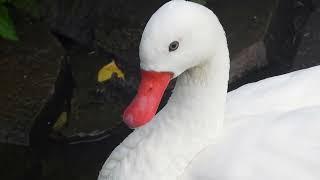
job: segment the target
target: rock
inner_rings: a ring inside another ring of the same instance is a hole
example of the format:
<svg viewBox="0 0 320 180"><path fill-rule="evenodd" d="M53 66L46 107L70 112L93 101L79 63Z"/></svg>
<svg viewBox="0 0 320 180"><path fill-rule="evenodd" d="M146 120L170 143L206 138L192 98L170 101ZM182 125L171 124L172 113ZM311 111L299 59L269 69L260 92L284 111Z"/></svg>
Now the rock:
<svg viewBox="0 0 320 180"><path fill-rule="evenodd" d="M226 31L228 37L231 59L231 64L230 83L239 79L248 72L262 67L268 64L269 61L276 62L283 62L276 58L285 54L292 58L289 52L293 52L300 36L296 32L304 22L311 0L272 0L263 2L252 0L237 1L233 0L227 0L223 1L215 0L208 0L206 6L213 10L218 16ZM118 0L103 1L99 0L92 3L82 0L74 0L66 1L58 0L54 1L44 0L41 5L47 10L42 14L53 30L62 35L73 39L79 42L89 44L97 47L101 47L107 51L111 52L117 56L119 63L128 75L129 79L136 79L139 72L139 64L138 47L142 31L148 19L155 10L167 1L162 0L145 2L145 0L130 1ZM142 11L141 4L144 4Z"/></svg>
<svg viewBox="0 0 320 180"><path fill-rule="evenodd" d="M278 7L275 16L276 17L271 23L270 32L267 36L265 43L268 48L268 52L267 56L270 62L271 63L280 67L284 69L283 73L289 72L292 65L293 59L297 51L297 48L300 42L302 34L303 29L312 9L312 0L283 0L278 3Z"/></svg>
<svg viewBox="0 0 320 180"><path fill-rule="evenodd" d="M209 1L206 5L215 12L224 28L225 29L229 46L231 62L230 76L229 83L231 83L241 78L249 71L260 68L266 65L268 61L266 56L267 50L265 46L264 40L266 36L272 16L276 8L277 1L275 0L260 2L252 0L239 1L228 0L224 1Z"/></svg>
<svg viewBox="0 0 320 180"><path fill-rule="evenodd" d="M277 0L260 2L250 0L233 2L232 0L226 1L220 1L221 4L227 4L225 8L219 9L219 5L216 9L218 16L222 17L221 21L225 28L230 45L231 67L229 84L237 83L250 72L260 69L270 64L285 65L290 64L295 53L301 35L301 31L308 16L311 8L311 0L305 0L298 1L294 0ZM227 14L232 11L236 16ZM235 10L234 6L238 7Z"/></svg>
<svg viewBox="0 0 320 180"><path fill-rule="evenodd" d="M35 158L35 154L33 153L31 148L26 146L19 146L11 144L4 144L0 143L0 156L1 160L0 167L0 179L14 180L17 179L30 179L37 180L42 179L39 172L41 172L40 162Z"/></svg>
<svg viewBox="0 0 320 180"><path fill-rule="evenodd" d="M49 32L42 23L37 22L30 19L24 15L18 15L14 20L20 41L18 42L12 42L0 39L0 84L0 142L5 143L9 143L23 145L29 145L30 141L45 137L49 130L51 125L55 120L56 114L60 107L64 104L65 96L63 89L64 84L65 63L63 62L64 54L64 50L58 42Z"/></svg>
<svg viewBox="0 0 320 180"><path fill-rule="evenodd" d="M108 129L111 129L120 123L122 111L134 95L139 79L139 64L138 47L143 29L150 16L164 1L154 1L146 3L142 0L134 1L97 1L89 5L84 1L80 0L66 1L51 1L43 0L43 6L49 9L44 16L54 31L63 36L84 44L91 48L68 49L74 78L76 85L72 102L71 118L68 127L61 132L66 137L73 139L77 137L87 137L91 140L93 135L105 136ZM221 1L213 0L207 2L206 6L213 10L219 18L226 31L230 49L231 63L230 81L231 89L248 82L247 80L241 81L249 72L255 72L270 63L278 65L292 63L290 59L295 53L295 49L299 41L300 31L308 15L311 0L273 0L261 2L250 0L239 1L229 0ZM125 73L125 82L114 79L106 83L100 83L96 81L98 69L110 62L112 57ZM165 104L174 85L174 81L169 87L162 102L161 107ZM145 4L143 12L141 8L141 3ZM258 79L263 76L254 76Z"/></svg>
<svg viewBox="0 0 320 180"><path fill-rule="evenodd" d="M293 65L292 70L297 70L306 68L318 65L320 65L320 20L319 22L320 16L320 4L319 0L314 2L318 2L318 4L314 4L314 10L311 14L310 17L307 22L304 30L301 42L301 44L299 45L297 53L293 61Z"/></svg>
<svg viewBox="0 0 320 180"><path fill-rule="evenodd" d="M266 51L266 56L268 64L262 68L257 68L250 70L246 73L239 79L229 84L229 90L235 89L245 84L253 82L270 77L279 75L293 71L292 67L294 63L294 58L297 52L297 48L301 41L301 36L303 39L303 30L305 25L308 20L313 8L312 1L308 0L303 0L299 1L295 0L282 0L277 3L276 11L275 9L270 20L269 26L263 40L262 46Z"/></svg>
<svg viewBox="0 0 320 180"><path fill-rule="evenodd" d="M43 19L49 24L52 30L58 34L72 39L79 43L84 44L87 46L101 47L107 51L116 55L120 62L125 71L129 78L136 79L139 67L138 60L139 62L137 47L144 27L151 14L159 7L166 2L165 0L151 1L140 0L136 1L112 0L107 1L101 0L97 0L93 3L85 0L71 0L67 1L61 0L45 0L41 2ZM141 9L141 3L146 5L142 11Z"/></svg>
<svg viewBox="0 0 320 180"><path fill-rule="evenodd" d="M72 108L67 127L58 132L69 141L74 144L79 138L82 141L95 141L91 137L99 138L107 136L110 130L115 127L118 126L121 121L121 114L124 107L134 95L134 84L138 83L130 83L119 78L113 77L105 82L98 82L98 73L102 68L116 58L112 55L103 51L92 50L78 46L70 48L67 54L69 58L72 68L74 84L75 84L71 104Z"/></svg>
<svg viewBox="0 0 320 180"><path fill-rule="evenodd" d="M314 10L318 11L320 7L320 1L316 0L312 0L312 4L314 5L316 9Z"/></svg>
<svg viewBox="0 0 320 180"><path fill-rule="evenodd" d="M103 1L101 0L97 0L93 2L85 0L44 0L39 2L40 6L41 13L44 18L46 22L51 28L51 30L57 33L76 40L82 43L90 43L93 39L93 29L96 25L96 20L98 16L97 9Z"/></svg>
<svg viewBox="0 0 320 180"><path fill-rule="evenodd" d="M277 0L267 1L263 3L252 0L241 1L227 0L225 1L210 1L205 5L216 13L225 29L228 38L231 57L231 74L230 82L242 77L244 73L254 68L258 68L267 64L266 52L266 48L264 44L264 40L268 30L272 15L276 9ZM103 48L117 55L121 64L130 78L138 76L139 70L139 61L138 48L142 32L147 21L153 12L164 2L150 3L146 3L142 0L133 3L119 1L114 11L109 11L107 6L103 7L105 15L102 17L112 17L110 20L117 23L110 28L110 21L98 21L97 28L95 29L94 44ZM145 3L144 11L141 11L141 3Z"/></svg>

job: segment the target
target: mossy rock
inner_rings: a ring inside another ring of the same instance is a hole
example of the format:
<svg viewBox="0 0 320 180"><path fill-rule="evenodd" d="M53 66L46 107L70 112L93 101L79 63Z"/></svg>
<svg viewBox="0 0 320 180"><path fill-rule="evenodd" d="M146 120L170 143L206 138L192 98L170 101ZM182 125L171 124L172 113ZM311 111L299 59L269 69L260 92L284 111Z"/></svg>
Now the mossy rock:
<svg viewBox="0 0 320 180"><path fill-rule="evenodd" d="M0 142L24 145L29 145L33 130L35 138L43 136L48 132L55 119L56 114L59 109L64 103L64 96L59 101L58 94L63 88L61 83L64 78L65 69L64 56L64 50L55 38L51 34L47 28L41 23L28 18L22 14L14 13L18 15L14 19L17 31L20 41L16 42L0 39L0 133Z"/></svg>

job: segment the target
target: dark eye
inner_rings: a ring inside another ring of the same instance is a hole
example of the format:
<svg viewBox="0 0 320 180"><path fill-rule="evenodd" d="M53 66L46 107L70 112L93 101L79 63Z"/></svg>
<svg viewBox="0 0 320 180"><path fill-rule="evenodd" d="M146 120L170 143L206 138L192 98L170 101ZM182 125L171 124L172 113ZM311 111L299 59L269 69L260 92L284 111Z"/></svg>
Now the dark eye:
<svg viewBox="0 0 320 180"><path fill-rule="evenodd" d="M179 42L178 41L174 41L170 43L169 48L169 52L174 51L177 49L178 49L179 45Z"/></svg>

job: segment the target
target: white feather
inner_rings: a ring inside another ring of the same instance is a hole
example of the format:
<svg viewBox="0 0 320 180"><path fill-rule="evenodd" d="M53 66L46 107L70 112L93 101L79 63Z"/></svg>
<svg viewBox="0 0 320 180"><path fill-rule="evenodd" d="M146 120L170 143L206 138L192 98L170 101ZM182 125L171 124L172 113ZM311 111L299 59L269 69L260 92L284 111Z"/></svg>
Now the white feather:
<svg viewBox="0 0 320 180"><path fill-rule="evenodd" d="M112 153L103 166L98 179L103 180L234 180L320 180L320 97L318 93L320 89L320 66L275 77L244 86L227 94L227 87L229 72L229 54L224 31L216 16L208 9L198 4L181 0L167 2L150 19L143 33L140 46L141 67L146 70L173 72L178 79L172 96L165 107L146 125L137 129L124 140ZM180 41L179 49L170 53L167 48L171 41Z"/></svg>

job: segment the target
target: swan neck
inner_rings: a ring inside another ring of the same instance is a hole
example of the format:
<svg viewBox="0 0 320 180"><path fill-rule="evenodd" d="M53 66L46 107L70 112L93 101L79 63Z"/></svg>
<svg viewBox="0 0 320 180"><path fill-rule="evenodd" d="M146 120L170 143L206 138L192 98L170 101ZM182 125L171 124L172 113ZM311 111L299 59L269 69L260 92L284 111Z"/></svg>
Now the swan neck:
<svg viewBox="0 0 320 180"><path fill-rule="evenodd" d="M229 74L229 58L228 49L222 49L210 59L199 65L190 69L182 74L178 79L174 90L172 96L168 102L166 108L169 113L177 114L173 123L178 123L181 129L187 130L194 129L195 135L194 137L200 136L199 132L205 132L201 138L216 136L221 130L223 126L226 99Z"/></svg>
<svg viewBox="0 0 320 180"><path fill-rule="evenodd" d="M203 63L183 73L177 80L175 88L172 95L167 104L149 123L142 127L137 129L131 134L114 150L105 163L100 174L100 178L110 180L116 177L120 180L128 179L129 175L131 180L151 179L166 180L175 180L179 178L195 156L211 143L219 133L222 127L222 123L224 118L225 105L229 73L229 56L226 42L219 46L220 50L214 55Z"/></svg>

